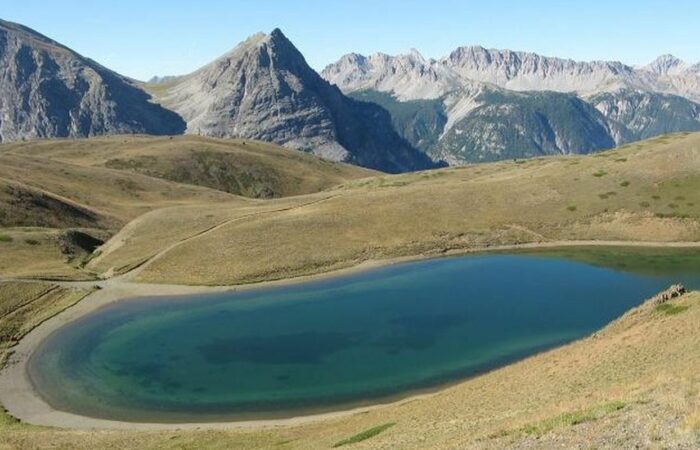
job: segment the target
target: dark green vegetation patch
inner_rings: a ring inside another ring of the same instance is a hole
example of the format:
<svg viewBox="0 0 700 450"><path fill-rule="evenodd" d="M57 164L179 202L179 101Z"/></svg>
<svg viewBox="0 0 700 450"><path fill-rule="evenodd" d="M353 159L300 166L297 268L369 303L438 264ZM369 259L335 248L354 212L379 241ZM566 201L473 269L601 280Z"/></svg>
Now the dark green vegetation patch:
<svg viewBox="0 0 700 450"><path fill-rule="evenodd" d="M568 247L566 248L527 250L521 252L526 254L536 256L563 258L602 267L643 275L659 275L683 272L690 273L700 273L700 249L684 249L643 247L639 248L619 247Z"/></svg>
<svg viewBox="0 0 700 450"><path fill-rule="evenodd" d="M664 304L657 305L655 309L656 311L670 316L679 314L689 309L689 305L678 305L671 303L662 303Z"/></svg>
<svg viewBox="0 0 700 450"><path fill-rule="evenodd" d="M392 422L393 423L388 423L371 428L334 444L334 448L356 443L369 439L377 435L394 426L396 424Z"/></svg>

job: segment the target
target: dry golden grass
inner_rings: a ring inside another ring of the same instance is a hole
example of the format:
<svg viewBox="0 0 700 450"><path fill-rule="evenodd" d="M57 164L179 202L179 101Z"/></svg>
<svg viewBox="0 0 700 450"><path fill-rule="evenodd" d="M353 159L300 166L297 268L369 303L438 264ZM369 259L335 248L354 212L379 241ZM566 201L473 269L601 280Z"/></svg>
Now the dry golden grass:
<svg viewBox="0 0 700 450"><path fill-rule="evenodd" d="M273 214L262 214L229 223L177 245L177 240L164 239L161 248L169 250L144 268L138 279L142 281L197 284L233 284L310 274L353 265L366 260L415 255L438 255L448 251L507 244L568 240L695 241L700 239L700 133L656 139L596 155L536 159L520 163L497 163L394 176L384 176L349 182L325 193L327 200L305 204ZM130 233L137 235L161 228L159 215L150 215L131 225ZM123 258L106 250L100 259L99 272L124 266ZM202 214L201 210L180 208L168 210L168 217L180 216L183 224Z"/></svg>
<svg viewBox="0 0 700 450"><path fill-rule="evenodd" d="M7 352L26 334L44 321L82 300L90 293L93 289L78 289L62 287L55 284L36 282L24 282L0 281L0 368L3 366Z"/></svg>
<svg viewBox="0 0 700 450"><path fill-rule="evenodd" d="M244 213L249 206L257 206L262 211L269 207L264 201L257 201L231 194L288 196L319 191L343 182L376 174L372 171L343 164L333 163L274 145L250 141L228 141L195 137L157 138L138 135L75 140L52 140L0 145L0 234L21 234L20 227L39 227L44 229L41 241L48 244L31 248L20 244L24 239L21 235L10 245L1 245L0 277L37 277L81 279L92 276L89 272L78 270L75 264L69 264L51 242L60 229L75 228L98 230L97 234L111 236L129 222L155 210L164 210L156 216L168 218L167 207L180 206L192 212L190 216L161 220L156 228L135 238L138 247L136 262L144 254L152 257L150 249L163 240L183 238L202 229Z"/></svg>
<svg viewBox="0 0 700 450"><path fill-rule="evenodd" d="M208 206L193 206L181 208L166 208L153 211L131 222L100 249L99 255L92 259L87 266L91 271L113 275L127 271L152 258L171 245L199 235L220 225L243 219L250 216L267 214L268 212L296 206L302 199L291 198L273 202L262 202L254 204L222 203L215 208ZM103 264L101 255L109 255L109 265ZM158 227L142 226L144 222L149 224L158 223ZM305 196L304 201L310 201ZM198 270L195 265L192 270Z"/></svg>
<svg viewBox="0 0 700 450"><path fill-rule="evenodd" d="M48 279L87 280L95 278L92 274L79 268L80 261L72 261L68 259L67 255L63 254L58 244L58 238L61 231L56 229L34 228L0 228L0 277L11 278L30 278L38 276Z"/></svg>
<svg viewBox="0 0 700 450"><path fill-rule="evenodd" d="M390 422L396 425L364 441L353 444L353 448L406 448L429 449L467 448L570 448L669 447L692 448L700 436L695 424L700 402L698 396L700 357L700 294L693 293L672 302L676 306L688 307L682 313L670 315L657 311L653 305L645 305L629 313L594 336L466 381L431 396L363 413L310 424L243 431L176 431L131 432L127 431L73 431L30 426L14 422L7 416L0 420L0 448L24 449L45 447L73 449L90 448L295 448L303 449L326 448L365 431Z"/></svg>
<svg viewBox="0 0 700 450"><path fill-rule="evenodd" d="M35 154L3 156L21 172L27 161L37 160L28 173L31 187L57 193L99 213L98 227L126 220L152 210L129 224L102 248L103 254L89 263L89 268L107 274L133 267L149 259L137 279L158 282L228 284L308 274L349 266L365 260L408 255L431 255L489 245L576 239L680 241L700 240L700 133L659 138L590 157L558 157L515 163L500 163L351 181L322 193L269 201L250 201L209 189L186 186L127 171L103 168L103 162L79 155L67 155L43 176L33 182L43 150ZM0 449L61 448L326 448L390 422L396 425L351 446L355 448L567 448L584 447L618 448L622 446L694 448L699 442L700 294L694 293L673 302L673 314L647 305L631 312L592 337L460 383L431 396L354 415L302 425L240 431L77 431L28 426L0 413ZM45 301L54 308L31 310L14 316L12 329L25 330L74 301L82 294L71 294L59 301ZM0 285L0 299L15 310L24 298L41 295L39 286ZM143 183L143 197L133 196L138 190L118 194L112 186L100 186L93 174L105 175L108 184L121 176ZM149 189L169 185L173 196L163 200ZM16 269L35 258L51 256L37 253L11 265Z"/></svg>
<svg viewBox="0 0 700 450"><path fill-rule="evenodd" d="M75 140L53 140L0 146L0 155L44 160L86 168L109 169L134 174L139 174L185 184L196 185L247 197L283 197L317 192L350 180L378 175L379 172L346 164L330 162L301 152L262 142L249 140L228 140L188 136L166 137L120 136Z"/></svg>

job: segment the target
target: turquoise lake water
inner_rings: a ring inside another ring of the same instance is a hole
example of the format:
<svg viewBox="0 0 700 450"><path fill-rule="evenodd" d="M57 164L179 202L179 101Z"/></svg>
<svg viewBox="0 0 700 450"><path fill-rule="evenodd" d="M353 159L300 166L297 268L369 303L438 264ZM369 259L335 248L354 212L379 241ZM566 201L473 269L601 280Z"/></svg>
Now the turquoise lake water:
<svg viewBox="0 0 700 450"><path fill-rule="evenodd" d="M132 421L183 422L282 417L339 409L389 400L459 380L590 334L670 284L680 282L691 288L700 288L700 274L680 267L660 275L628 273L562 259L516 255L492 255L449 258L402 264L341 277L283 287L184 297L134 299L107 306L57 331L42 344L30 359L29 374L39 393L55 408L87 416Z"/></svg>

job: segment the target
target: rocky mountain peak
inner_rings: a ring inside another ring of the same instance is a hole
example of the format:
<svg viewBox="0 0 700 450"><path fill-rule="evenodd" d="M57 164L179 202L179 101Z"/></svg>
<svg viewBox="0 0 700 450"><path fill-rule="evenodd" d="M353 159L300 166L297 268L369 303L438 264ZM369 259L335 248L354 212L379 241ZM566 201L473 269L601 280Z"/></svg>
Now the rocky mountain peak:
<svg viewBox="0 0 700 450"><path fill-rule="evenodd" d="M344 96L341 91L324 80L308 65L300 51L277 29L268 34L256 34L213 62L192 73L177 80L160 99L163 105L177 112L186 120L188 133L220 137L241 137L263 140L310 152L329 159L352 162L369 167L395 172L431 167L432 161L399 137L392 128L389 115L373 105L357 102Z"/></svg>
<svg viewBox="0 0 700 450"><path fill-rule="evenodd" d="M66 47L24 26L0 20L0 142L37 138L66 137L82 137L105 134L142 133L153 134L179 134L184 130L185 124L178 115L150 102L149 96L129 80L80 55Z"/></svg>
<svg viewBox="0 0 700 450"><path fill-rule="evenodd" d="M687 66L684 61L670 54L666 54L660 56L645 67L645 69L655 74L660 75L679 74L685 70Z"/></svg>

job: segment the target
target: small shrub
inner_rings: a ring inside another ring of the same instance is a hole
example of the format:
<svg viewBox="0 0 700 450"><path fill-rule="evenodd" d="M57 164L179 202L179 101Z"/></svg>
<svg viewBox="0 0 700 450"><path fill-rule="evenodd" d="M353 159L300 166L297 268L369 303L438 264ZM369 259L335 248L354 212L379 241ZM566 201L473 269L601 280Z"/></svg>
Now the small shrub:
<svg viewBox="0 0 700 450"><path fill-rule="evenodd" d="M639 205L643 208L649 208L651 206L649 202L643 201L642 203L641 201Z"/></svg>
<svg viewBox="0 0 700 450"><path fill-rule="evenodd" d="M573 212L577 210L577 206L573 205L569 206L567 208L568 211Z"/></svg>
<svg viewBox="0 0 700 450"><path fill-rule="evenodd" d="M387 424L380 425L364 431L348 438L340 441L333 445L334 448L340 447L346 445L357 443L368 439L373 437L394 426L396 423L385 423Z"/></svg>
<svg viewBox="0 0 700 450"><path fill-rule="evenodd" d="M627 158L617 158L619 159L615 159L615 162L627 162Z"/></svg>
<svg viewBox="0 0 700 450"><path fill-rule="evenodd" d="M676 196L674 199L674 200L679 201L684 201L685 199L685 197L681 196Z"/></svg>
<svg viewBox="0 0 700 450"><path fill-rule="evenodd" d="M40 244L41 243L37 240L33 239L25 239L25 243L29 245L35 246Z"/></svg>
<svg viewBox="0 0 700 450"><path fill-rule="evenodd" d="M674 203L671 203L667 206L672 209L677 209L679 206L678 205Z"/></svg>
<svg viewBox="0 0 700 450"><path fill-rule="evenodd" d="M4 235L0 235L0 242L12 242L13 240L13 238L11 236L2 234Z"/></svg>
<svg viewBox="0 0 700 450"><path fill-rule="evenodd" d="M607 175L607 172L603 170L600 170L592 175L595 177L599 177L599 178Z"/></svg>
<svg viewBox="0 0 700 450"><path fill-rule="evenodd" d="M660 200L661 198L661 197L657 195L653 195L652 198L652 199L656 200Z"/></svg>
<svg viewBox="0 0 700 450"><path fill-rule="evenodd" d="M620 183L620 186L625 187L627 187L631 185L630 181L622 181L624 182Z"/></svg>

